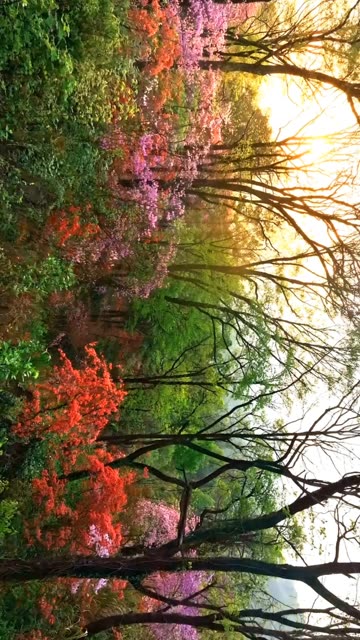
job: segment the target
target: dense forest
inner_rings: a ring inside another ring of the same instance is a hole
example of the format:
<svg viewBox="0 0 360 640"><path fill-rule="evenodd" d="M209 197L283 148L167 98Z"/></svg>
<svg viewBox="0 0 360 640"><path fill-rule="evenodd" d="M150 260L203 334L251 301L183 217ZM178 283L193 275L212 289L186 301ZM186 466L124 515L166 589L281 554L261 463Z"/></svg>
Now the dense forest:
<svg viewBox="0 0 360 640"><path fill-rule="evenodd" d="M101 640L204 640L221 637L231 640L356 640L360 635L359 575L360 415L360 232L359 144L360 140L360 0L0 0L0 640L78 640L93 636ZM276 584L289 596L280 599ZM295 101L301 116L292 117Z"/></svg>

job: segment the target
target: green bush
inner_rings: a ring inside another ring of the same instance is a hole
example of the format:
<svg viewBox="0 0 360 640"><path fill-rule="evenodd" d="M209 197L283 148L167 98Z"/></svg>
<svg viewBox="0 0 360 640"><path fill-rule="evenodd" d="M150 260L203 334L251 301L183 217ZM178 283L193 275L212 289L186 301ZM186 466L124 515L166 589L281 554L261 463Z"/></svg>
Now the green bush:
<svg viewBox="0 0 360 640"><path fill-rule="evenodd" d="M49 362L50 358L44 349L42 341L36 339L32 339L28 341L22 340L15 345L8 341L0 342L0 383L4 383L13 380L20 382L38 378L41 368Z"/></svg>
<svg viewBox="0 0 360 640"><path fill-rule="evenodd" d="M0 545L3 544L5 537L9 534L13 533L12 521L14 517L18 511L18 502L14 500L8 499L1 499L1 494L4 492L8 485L8 483L0 479L0 541Z"/></svg>
<svg viewBox="0 0 360 640"><path fill-rule="evenodd" d="M137 76L128 46L130 34L127 25L128 0L92 0L72 2L67 0L30 0L1 7L0 24L0 94L0 233L7 242L16 239L19 219L28 218L40 229L51 207L60 207L77 202L105 202L104 191L110 154L105 155L100 149L99 140L112 119L115 105L121 118L132 118L136 110L134 90ZM121 55L126 46L127 56Z"/></svg>
<svg viewBox="0 0 360 640"><path fill-rule="evenodd" d="M37 297L43 298L56 291L60 291L69 289L75 284L76 280L72 264L61 259L55 256L50 256L40 263L34 264L21 265L14 271L17 277L17 281L14 285L13 290L17 294L32 292L36 292Z"/></svg>

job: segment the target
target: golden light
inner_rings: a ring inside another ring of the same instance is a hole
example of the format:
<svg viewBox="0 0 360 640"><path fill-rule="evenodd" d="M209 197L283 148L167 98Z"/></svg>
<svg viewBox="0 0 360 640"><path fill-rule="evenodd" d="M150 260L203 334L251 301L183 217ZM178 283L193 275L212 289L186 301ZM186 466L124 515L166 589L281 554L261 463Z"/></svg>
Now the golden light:
<svg viewBox="0 0 360 640"><path fill-rule="evenodd" d="M284 186L295 183L305 190L309 188L325 192L329 185L338 183L338 196L350 201L360 200L360 185L357 179L359 151L359 128L344 96L333 89L323 88L309 96L296 79L269 76L264 81L259 92L259 105L268 115L274 137L280 140L292 136L298 138L298 146L294 148L303 155L296 165L298 169L283 180ZM328 231L325 224L309 216L306 220L303 215L300 224L325 244L329 243ZM327 211L331 211L331 204L327 204ZM345 226L341 233L347 233Z"/></svg>
<svg viewBox="0 0 360 640"><path fill-rule="evenodd" d="M315 139L311 141L307 154L311 163L315 165L323 161L326 157L330 155L331 151L331 144L329 139Z"/></svg>

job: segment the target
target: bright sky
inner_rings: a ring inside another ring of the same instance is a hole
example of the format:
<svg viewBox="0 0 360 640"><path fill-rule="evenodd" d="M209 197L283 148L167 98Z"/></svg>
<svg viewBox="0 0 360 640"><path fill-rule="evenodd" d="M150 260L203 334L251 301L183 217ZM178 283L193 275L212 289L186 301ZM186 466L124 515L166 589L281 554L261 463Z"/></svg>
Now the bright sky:
<svg viewBox="0 0 360 640"><path fill-rule="evenodd" d="M309 97L304 97L297 80L291 78L285 79L280 76L268 76L263 80L259 95L259 102L262 110L268 113L272 129L280 139L295 134L320 138L311 142L308 148L309 160L319 165L317 169L321 170L320 165L328 167L330 163L335 174L339 169L337 160L340 153L339 145L330 139L326 140L326 136L336 133L349 130L354 132L356 137L357 128L355 118L351 111L344 95L331 88L319 88L316 92L316 100ZM347 169L357 170L357 158L353 156Z"/></svg>
<svg viewBox="0 0 360 640"><path fill-rule="evenodd" d="M330 500L326 505L314 509L314 518L305 517L303 523L308 534L303 551L303 556L308 564L314 564L333 561L335 553L335 545L337 534L337 528L333 517L335 502ZM332 481L343 475L360 470L360 443L358 438L346 442L346 450L342 453L334 448L330 456L318 447L313 447L307 451L305 462L306 469L311 477L318 477ZM305 407L310 401L312 406L299 426L299 430L306 430L312 422L316 418L327 408L337 403L334 397L324 386L316 388L311 397L305 400ZM351 579L344 576L329 576L324 581L327 587L335 593L343 597L347 595L352 603L360 605L360 599L358 595L358 578ZM295 583L300 605L311 607L316 600L317 606L328 606L317 597L312 590L301 583ZM347 542L341 546L339 560L346 561L360 561L360 548L357 542ZM345 507L342 511L344 521L348 523L359 515L357 511ZM303 414L304 408L294 405L293 410L293 418ZM288 555L287 562L298 564L299 560L294 558L294 554ZM303 462L299 470L303 470Z"/></svg>
<svg viewBox="0 0 360 640"><path fill-rule="evenodd" d="M318 90L315 96L304 98L297 80L268 76L263 82L259 100L261 108L268 113L272 128L276 136L280 139L294 134L320 137L346 130L356 131L355 119L344 97L332 89ZM342 171L354 176L358 172L359 148L354 145L349 154L342 153L335 142L324 139L312 141L308 148L308 158L318 166L318 172L301 176L304 185L318 187L331 177ZM324 528L324 537L317 536L312 544L311 528L308 521L309 541L305 546L304 554L307 562L311 564L332 560L334 556L334 540L336 536L336 528L330 511L334 504L330 502L326 507L317 510L316 529ZM312 449L307 458L308 470L316 476L333 480L340 474L359 470L360 442L354 441L351 445L353 449L353 456L343 457L334 452L332 460L319 449ZM326 580L326 586L344 598L348 594L352 603L357 596L357 581L348 578L337 576ZM313 395L314 412L319 413L333 401L326 389L317 389ZM301 606L310 606L314 603L315 593L299 583L296 587ZM342 560L360 560L360 551L357 544L348 544L343 552ZM325 230L314 221L308 223L313 225L311 232L322 235ZM299 415L302 407L296 406L293 413ZM358 131L351 136L355 143ZM289 557L288 562L294 562L294 557ZM359 193L353 194L359 200Z"/></svg>

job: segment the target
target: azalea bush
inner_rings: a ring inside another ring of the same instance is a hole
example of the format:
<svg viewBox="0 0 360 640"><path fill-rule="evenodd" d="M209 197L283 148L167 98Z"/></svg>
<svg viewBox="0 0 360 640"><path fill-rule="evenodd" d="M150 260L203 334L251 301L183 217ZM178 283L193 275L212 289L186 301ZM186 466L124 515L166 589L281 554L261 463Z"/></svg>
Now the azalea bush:
<svg viewBox="0 0 360 640"><path fill-rule="evenodd" d="M4 341L0 342L0 384L9 381L16 380L20 382L38 378L40 374L40 370L49 363L50 358L44 347L43 341L37 339L32 339L28 340L20 340L15 344L8 341Z"/></svg>
<svg viewBox="0 0 360 640"><path fill-rule="evenodd" d="M181 601L190 598L194 602L201 603L201 594L211 583L212 577L203 572L180 572L169 574L159 572L152 575L147 582L147 586L156 593L163 596L176 599ZM174 640L198 640L199 636L198 630L187 625L167 625L153 624L149 627L156 640L167 640L169 633ZM185 604L169 608L169 612L192 616L197 615L199 610L194 606L190 606ZM148 598L144 598L142 602L142 608L149 611L155 611L163 606L159 601Z"/></svg>
<svg viewBox="0 0 360 640"><path fill-rule="evenodd" d="M32 443L43 444L42 463L35 473L22 477L11 489L23 497L18 501L2 500L2 525L0 536L12 534L12 519L20 514L21 524L16 534L17 544L22 544L26 553L32 553L37 549L45 553L60 551L67 553L107 556L116 553L124 543L124 528L122 516L127 504L127 491L136 480L135 472L121 472L108 466L109 462L124 455L116 446L109 450L95 442L101 432L108 424L111 417L119 418L119 409L126 395L120 380L116 384L111 377L111 366L97 353L94 344L86 347L82 366L76 368L63 351L59 352L59 364L52 367L46 379L33 382L28 388L28 394L12 431L16 442L29 446L28 455L33 456ZM95 612L103 612L105 602L121 600L127 582L116 580L110 582L94 580L63 580L55 585L38 585L27 593L27 586L16 589L3 589L2 596L3 607L0 611L0 629L9 607L22 607L23 598L29 602L29 609L24 614L21 624L8 627L14 637L35 638L33 628L38 628L39 637L49 637L66 627L76 634ZM83 469L87 471L84 478L76 479L66 478L71 472Z"/></svg>
<svg viewBox="0 0 360 640"><path fill-rule="evenodd" d="M26 401L18 422L13 428L13 434L22 441L43 440L48 442L46 468L31 482L31 503L33 507L25 521L24 532L27 545L40 545L49 550L63 548L73 552L107 554L113 553L120 547L122 540L122 528L119 516L126 503L126 487L136 479L134 473L120 473L106 464L123 454L119 451L111 452L95 444L99 435L108 423L111 416L117 415L126 394L120 383L115 383L111 377L111 368L97 352L92 344L85 348L85 359L82 368L76 369L63 351L59 353L61 364L53 368L46 381L39 381L31 387L31 399ZM84 468L89 470L89 478L73 482L66 481L66 473Z"/></svg>
<svg viewBox="0 0 360 640"><path fill-rule="evenodd" d="M123 538L121 514L127 502L126 487L135 480L135 474L129 473L120 475L118 471L105 466L104 461L109 461L108 457L100 455L83 456L84 462L90 466L91 478L74 484L59 479L55 471L43 471L40 478L35 478L32 482L32 496L33 510L31 516L25 521L24 534L27 545L42 547L49 551L61 549L73 553L89 555L94 553L101 556L110 556L120 549Z"/></svg>
<svg viewBox="0 0 360 640"><path fill-rule="evenodd" d="M76 447L92 444L107 424L111 415L118 412L118 409L126 394L121 384L116 384L111 377L111 366L106 363L103 357L99 356L96 351L94 345L88 345L85 350L85 358L82 368L76 369L64 352L60 350L59 355L61 364L54 367L47 380L36 383L31 389L32 399L25 404L24 409L19 421L14 428L14 434L24 439L39 438L45 438L54 433L61 439L68 456L69 450L74 450L76 459Z"/></svg>

